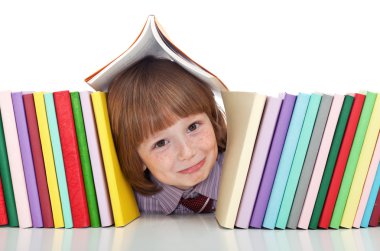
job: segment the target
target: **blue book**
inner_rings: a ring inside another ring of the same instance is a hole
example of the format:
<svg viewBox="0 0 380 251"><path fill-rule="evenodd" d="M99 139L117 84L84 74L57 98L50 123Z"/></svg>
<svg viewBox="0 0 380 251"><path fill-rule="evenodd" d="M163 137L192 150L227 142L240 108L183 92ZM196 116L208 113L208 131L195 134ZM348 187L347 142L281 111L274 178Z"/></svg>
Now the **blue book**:
<svg viewBox="0 0 380 251"><path fill-rule="evenodd" d="M289 127L280 160L278 168L272 190L263 223L263 227L270 229L274 229L277 219L278 214L280 209L282 199L285 189L296 149L305 116L310 98L311 95L302 93L300 93L297 98L296 102Z"/></svg>
<svg viewBox="0 0 380 251"><path fill-rule="evenodd" d="M53 153L59 190L62 207L62 211L63 215L65 228L72 228L73 225L70 202L69 197L64 165L62 152L58 126L55 109L54 99L52 93L45 93L44 96L45 103L48 122L51 139Z"/></svg>
<svg viewBox="0 0 380 251"><path fill-rule="evenodd" d="M277 228L285 229L287 224L292 205L297 187L297 186L304 162L310 141L314 126L315 122L319 109L319 107L322 96L318 94L312 94L309 102L304 121L300 134L293 160L289 174L279 212L276 223Z"/></svg>
<svg viewBox="0 0 380 251"><path fill-rule="evenodd" d="M377 168L376 174L370 193L365 210L363 216L361 223L361 227L368 227L369 223L372 213L375 203L376 199L380 186L380 162Z"/></svg>

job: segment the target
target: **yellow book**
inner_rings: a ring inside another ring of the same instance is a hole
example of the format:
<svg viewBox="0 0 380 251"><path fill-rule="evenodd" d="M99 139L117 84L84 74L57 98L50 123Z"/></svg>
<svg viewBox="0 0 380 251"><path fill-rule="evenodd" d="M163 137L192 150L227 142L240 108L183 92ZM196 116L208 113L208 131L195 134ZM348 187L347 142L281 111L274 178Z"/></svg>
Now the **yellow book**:
<svg viewBox="0 0 380 251"><path fill-rule="evenodd" d="M103 158L106 177L108 185L111 203L115 224L116 227L126 225L135 219L140 216L140 214L134 194L130 185L126 180L121 170L117 156L112 136L108 114L106 99L106 94L103 92L95 92L91 94L94 111L98 132L100 145Z"/></svg>
<svg viewBox="0 0 380 251"><path fill-rule="evenodd" d="M352 228L356 213L360 200L365 181L376 143L380 128L380 94L377 94L376 100L373 109L371 116L362 147L354 176L346 204L341 223L340 226L347 228Z"/></svg>
<svg viewBox="0 0 380 251"><path fill-rule="evenodd" d="M225 108L227 121L227 134L228 136L226 150L224 154L224 158L221 177L219 186L218 197L216 208L216 218L220 226L227 228L234 228L236 218L240 202L249 168L252 153L261 119L262 114L267 96L255 93L237 92L222 92L222 96Z"/></svg>
<svg viewBox="0 0 380 251"><path fill-rule="evenodd" d="M34 99L39 130L44 161L48 187L51 202L53 218L55 228L60 228L64 227L64 222L59 191L58 184L55 167L54 159L49 130L44 98L44 92L34 92L33 95Z"/></svg>

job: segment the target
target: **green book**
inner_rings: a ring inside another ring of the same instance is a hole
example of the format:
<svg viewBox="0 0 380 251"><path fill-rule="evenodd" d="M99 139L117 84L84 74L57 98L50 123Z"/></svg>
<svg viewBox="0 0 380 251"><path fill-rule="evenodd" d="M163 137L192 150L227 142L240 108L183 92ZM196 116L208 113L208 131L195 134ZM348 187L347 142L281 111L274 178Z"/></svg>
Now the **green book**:
<svg viewBox="0 0 380 251"><path fill-rule="evenodd" d="M80 99L79 92L70 92L71 100L75 125L78 144L83 175L89 212L91 227L99 227L101 226L96 194L93 177L87 141L82 111Z"/></svg>
<svg viewBox="0 0 380 251"><path fill-rule="evenodd" d="M339 151L341 145L345 130L354 100L354 96L346 95L344 100L335 131L332 141L331 146L326 163L325 169L322 178L317 196L311 218L309 225L309 229L318 229L318 224L328 190L332 176L337 159Z"/></svg>
<svg viewBox="0 0 380 251"><path fill-rule="evenodd" d="M367 93L363 107L360 117L352 146L350 152L344 174L339 191L339 192L330 224L330 228L339 228L348 196L355 171L367 129L372 112L373 108L377 95L376 93L368 92Z"/></svg>
<svg viewBox="0 0 380 251"><path fill-rule="evenodd" d="M15 201L12 182L11 177L9 164L7 152L4 132L1 114L0 115L0 176L2 181L4 197L5 202L6 206L8 221L8 226L16 227L19 226L18 218Z"/></svg>

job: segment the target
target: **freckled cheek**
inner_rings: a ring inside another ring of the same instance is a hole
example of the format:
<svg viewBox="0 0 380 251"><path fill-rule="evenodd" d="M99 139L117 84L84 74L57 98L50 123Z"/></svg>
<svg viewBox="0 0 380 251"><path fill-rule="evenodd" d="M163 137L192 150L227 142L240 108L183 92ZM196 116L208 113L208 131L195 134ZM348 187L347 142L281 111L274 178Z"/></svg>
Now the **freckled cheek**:
<svg viewBox="0 0 380 251"><path fill-rule="evenodd" d="M210 149L214 148L217 143L216 142L216 138L214 133L212 130L208 130L210 131L207 131L201 135L200 136L197 143L198 145L199 146L205 149Z"/></svg>

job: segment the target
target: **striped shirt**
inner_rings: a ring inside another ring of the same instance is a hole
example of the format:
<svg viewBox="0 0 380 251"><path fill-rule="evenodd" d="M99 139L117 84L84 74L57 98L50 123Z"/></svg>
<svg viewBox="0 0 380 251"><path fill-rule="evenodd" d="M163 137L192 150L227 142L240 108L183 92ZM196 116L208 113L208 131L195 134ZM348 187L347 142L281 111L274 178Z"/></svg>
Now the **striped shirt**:
<svg viewBox="0 0 380 251"><path fill-rule="evenodd" d="M217 199L218 187L223 159L223 154L219 154L216 162L209 175L206 179L190 189L182 190L173 186L162 183L153 177L151 175L152 181L162 187L161 191L153 195L147 196L141 194L135 191L137 202L140 210L142 214L163 214L167 215L172 214L193 214L195 213L178 202L183 197L184 199L196 197L199 193L214 200L213 203L213 209L215 209L216 201Z"/></svg>

